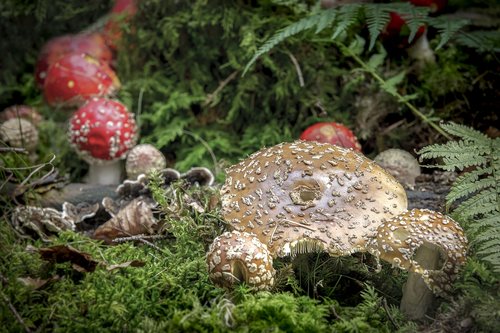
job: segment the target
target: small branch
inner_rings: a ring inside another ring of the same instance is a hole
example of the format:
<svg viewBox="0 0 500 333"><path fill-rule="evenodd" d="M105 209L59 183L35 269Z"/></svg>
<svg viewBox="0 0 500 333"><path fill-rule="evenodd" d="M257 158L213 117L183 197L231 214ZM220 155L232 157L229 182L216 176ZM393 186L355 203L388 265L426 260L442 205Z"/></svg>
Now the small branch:
<svg viewBox="0 0 500 333"><path fill-rule="evenodd" d="M389 307L388 306L386 298L384 297L382 300L382 304L387 316L388 317L390 321L393 325L395 329L399 329L399 327L393 317L391 316Z"/></svg>
<svg viewBox="0 0 500 333"><path fill-rule="evenodd" d="M219 85L212 93L208 94L203 105L204 106L206 106L213 102L215 98L222 90L227 85L233 80L235 79L238 73L238 71L234 71L225 79L219 83Z"/></svg>
<svg viewBox="0 0 500 333"><path fill-rule="evenodd" d="M129 241L138 241L143 243L153 248L166 255L170 255L170 253L159 247L148 240L146 239L159 239L166 238L166 236L162 235L154 235L148 236L141 234L140 235L136 235L132 236L124 237L113 239L113 242L118 243Z"/></svg>
<svg viewBox="0 0 500 333"><path fill-rule="evenodd" d="M183 133L188 135L192 137L196 140L197 140L206 148L210 155L214 164L214 176L215 176L220 172L217 159L213 151L206 141L204 140L198 135L194 133L189 131L183 130Z"/></svg>
<svg viewBox="0 0 500 333"><path fill-rule="evenodd" d="M0 153L16 152L17 153L28 154L28 152L25 148L11 147L0 147Z"/></svg>
<svg viewBox="0 0 500 333"><path fill-rule="evenodd" d="M298 77L299 81L300 88L305 86L303 75L301 70L300 65L297 60L291 52L286 52L286 53L290 58L295 67Z"/></svg>
<svg viewBox="0 0 500 333"><path fill-rule="evenodd" d="M26 333L30 333L32 332L29 328L25 323L23 319L8 298L3 292L4 291L0 291L3 300L7 305L9 309L12 313L18 322L23 328ZM0 273L0 278L2 281L2 285L7 285L9 281L1 274Z"/></svg>

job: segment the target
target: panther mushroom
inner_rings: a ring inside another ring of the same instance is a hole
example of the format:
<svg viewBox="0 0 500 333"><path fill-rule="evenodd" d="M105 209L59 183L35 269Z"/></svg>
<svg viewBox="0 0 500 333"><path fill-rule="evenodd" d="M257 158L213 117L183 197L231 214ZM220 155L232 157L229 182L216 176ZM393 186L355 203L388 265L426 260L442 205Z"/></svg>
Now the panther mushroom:
<svg viewBox="0 0 500 333"><path fill-rule="evenodd" d="M407 198L402 186L379 166L362 155L348 149L332 145L309 141L296 141L292 143L284 143L258 151L246 159L228 169L226 181L221 190L222 198L222 212L230 230L252 233L267 247L273 258L307 251L312 249L325 251L334 256L342 256L365 251L368 241L375 236L380 223L405 211L407 207ZM226 285L215 278L216 271L209 271L216 283ZM213 266L209 257L209 267Z"/></svg>
<svg viewBox="0 0 500 333"><path fill-rule="evenodd" d="M273 279L255 279L254 272L259 272L259 276L273 277L274 269L269 268L267 275L263 271L265 267L271 267L273 258L313 251L325 251L333 256L345 256L357 252L368 252L393 264L400 262L399 267L422 274L428 286L447 286L464 260L447 260L441 273L431 273L416 268L413 253L424 244L435 244L449 258L464 258L466 242L459 226L452 220L434 212L422 211L422 217L417 218L421 211L407 211L407 196L401 184L381 167L361 154L338 146L306 141L294 141L263 149L227 169L226 181L221 189L222 213L230 231L216 238L207 253L208 274L215 284L228 288L240 280L258 289L268 289L273 285ZM392 223L409 224L400 238L391 239L392 232L385 231L397 228ZM262 257L268 257L271 265L263 264ZM397 253L407 253L404 258Z"/></svg>

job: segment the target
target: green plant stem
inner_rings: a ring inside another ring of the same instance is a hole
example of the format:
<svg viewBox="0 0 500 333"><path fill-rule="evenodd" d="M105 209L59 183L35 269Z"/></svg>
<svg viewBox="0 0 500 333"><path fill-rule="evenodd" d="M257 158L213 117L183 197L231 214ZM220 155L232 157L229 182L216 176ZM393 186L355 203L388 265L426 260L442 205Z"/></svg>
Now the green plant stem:
<svg viewBox="0 0 500 333"><path fill-rule="evenodd" d="M391 95L397 98L398 102L403 104L411 110L414 115L429 125L448 140L451 140L451 136L446 133L440 126L430 119L424 114L417 109L414 105L409 102L399 93L396 92ZM353 59L362 67L364 71L368 72L379 84L383 86L386 82L376 71L371 68L357 55L350 50L347 46L340 42L336 41L335 43L343 50L343 53L349 56Z"/></svg>

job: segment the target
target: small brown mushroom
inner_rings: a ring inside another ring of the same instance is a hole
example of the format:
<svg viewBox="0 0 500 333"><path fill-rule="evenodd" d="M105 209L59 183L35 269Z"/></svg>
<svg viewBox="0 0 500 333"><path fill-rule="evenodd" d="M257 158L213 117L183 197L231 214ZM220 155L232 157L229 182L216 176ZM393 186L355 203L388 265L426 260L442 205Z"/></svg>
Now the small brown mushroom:
<svg viewBox="0 0 500 333"><path fill-rule="evenodd" d="M382 167L404 185L413 188L415 184L415 180L421 173L420 166L417 160L413 155L406 151L401 149L392 148L381 152L375 157L374 161Z"/></svg>
<svg viewBox="0 0 500 333"><path fill-rule="evenodd" d="M209 268L209 275L212 281L217 285L227 288L231 288L234 284L244 282L250 286L260 290L270 288L274 283L274 279L275 271L272 265L273 259L266 245L261 243L259 239L252 233L234 231L230 232L226 232L216 238L211 245L207 255L207 261Z"/></svg>
<svg viewBox="0 0 500 333"><path fill-rule="evenodd" d="M193 167L185 173L181 174L180 178L185 180L189 185L206 186L211 186L214 181L214 176L212 172L208 168L204 167Z"/></svg>
<svg viewBox="0 0 500 333"><path fill-rule="evenodd" d="M379 227L377 237L373 239L370 245L370 252L380 258L402 269L408 270L410 274L415 273L422 277L427 289L438 295L444 295L451 290L453 281L457 275L460 267L465 264L466 256L467 240L461 227L449 217L437 212L425 209L413 209L382 223ZM423 295L426 290L418 287L419 280L410 275L411 279L408 280L404 288L404 294L401 305L402 310L416 320L425 314L431 300Z"/></svg>
<svg viewBox="0 0 500 333"><path fill-rule="evenodd" d="M160 170L166 168L166 159L162 153L157 148L150 144L140 144L131 149L126 158L125 167L128 180L129 179L135 179L141 174L147 174L153 170Z"/></svg>
<svg viewBox="0 0 500 333"><path fill-rule="evenodd" d="M35 126L39 125L43 119L39 112L33 107L25 105L14 105L4 109L0 114L0 122L4 122L10 119L22 118L27 120L31 122Z"/></svg>
<svg viewBox="0 0 500 333"><path fill-rule="evenodd" d="M13 147L20 148L24 148L29 151L33 151L35 150L39 140L39 136L38 131L34 125L29 121L25 119L21 118L13 118L6 121L0 125L0 139L8 144Z"/></svg>

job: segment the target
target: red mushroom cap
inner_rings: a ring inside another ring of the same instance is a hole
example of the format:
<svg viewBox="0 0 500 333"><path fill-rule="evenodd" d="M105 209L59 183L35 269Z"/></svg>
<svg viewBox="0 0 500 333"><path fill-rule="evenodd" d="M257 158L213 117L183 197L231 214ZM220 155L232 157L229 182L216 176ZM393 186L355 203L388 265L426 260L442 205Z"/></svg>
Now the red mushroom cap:
<svg viewBox="0 0 500 333"><path fill-rule="evenodd" d="M135 122L133 116L122 103L117 101L103 98L93 98L77 110L70 119L69 134L71 143L79 154L89 163L111 161L125 158L128 151L135 146L137 139L137 131Z"/></svg>
<svg viewBox="0 0 500 333"><path fill-rule="evenodd" d="M137 13L138 9L136 0L116 0L114 5L111 11L111 16L109 20L106 24L104 28L104 34L106 42L111 49L116 49L119 42L122 36L122 25L130 22L131 18Z"/></svg>
<svg viewBox="0 0 500 333"><path fill-rule="evenodd" d="M59 59L63 55L71 53L86 53L102 62L109 63L112 59L112 52L106 44L103 36L99 33L94 33L90 34L66 35L54 38L48 41L43 47L38 58L35 69L35 79L39 87L42 88L46 77L49 66Z"/></svg>
<svg viewBox="0 0 500 333"><path fill-rule="evenodd" d="M49 67L44 85L44 95L46 100L49 105L61 105L65 106L80 105L85 101L93 97L101 97L111 95L120 87L120 83L114 71L106 63L102 63L94 58L87 54L81 53L76 54L72 53L63 56L57 61Z"/></svg>
<svg viewBox="0 0 500 333"><path fill-rule="evenodd" d="M320 122L310 126L300 135L300 139L308 141L314 141L322 143L328 143L336 145L342 147L347 148L351 148L357 151L361 151L361 146L358 141L356 137L352 131L343 125L335 122Z"/></svg>
<svg viewBox="0 0 500 333"><path fill-rule="evenodd" d="M408 38L410 34L410 30L405 21L400 15L394 12L390 12L390 20L384 30L382 34L386 39L395 39L398 41L395 43L398 47L405 48L410 45ZM426 27L422 25L417 31L413 40L415 41L425 33Z"/></svg>

